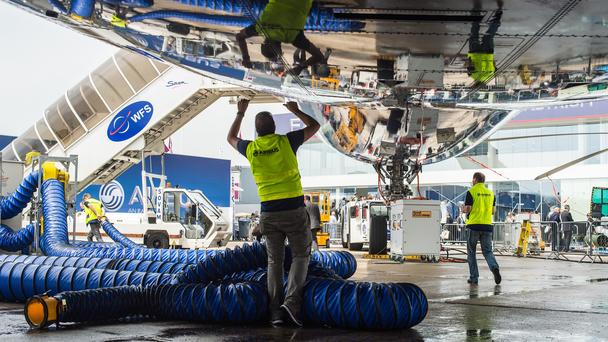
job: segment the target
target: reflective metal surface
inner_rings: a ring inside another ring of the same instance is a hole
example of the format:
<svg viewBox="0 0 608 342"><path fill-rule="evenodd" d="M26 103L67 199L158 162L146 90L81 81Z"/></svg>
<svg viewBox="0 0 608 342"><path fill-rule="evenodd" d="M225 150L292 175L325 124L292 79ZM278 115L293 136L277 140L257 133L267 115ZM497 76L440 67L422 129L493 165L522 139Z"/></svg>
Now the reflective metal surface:
<svg viewBox="0 0 608 342"><path fill-rule="evenodd" d="M470 89L478 90L492 84L510 88L512 84L528 86L531 78L539 82L551 77L555 62L581 64L581 56L608 53L608 30L602 17L603 2L598 0L522 1L465 1L431 0L423 3L391 0L362 0L320 1L313 4L301 33L310 41L309 52L319 48L326 59L309 67L296 67L312 55L301 56L290 43L272 45L277 58L269 60L261 52L261 44L272 38L269 29L262 24L266 3L260 0L140 1L123 1L118 9L115 2L96 0L93 13L82 16L82 10L57 0L35 0L27 2L8 0L12 4L93 37L136 52L148 57L176 64L195 72L228 83L296 100L321 123L323 139L342 153L365 162L376 162L392 155L398 146L405 149L407 158L425 164L440 161L461 153L479 142L516 113L499 103L474 107ZM424 96L427 89L463 89L448 101L431 100ZM244 59L236 35L249 25L256 28L245 41L251 59ZM486 54L486 66L490 71L474 72L472 53ZM87 123L86 119L64 122L68 133ZM47 137L68 146L72 136ZM51 111L66 111L64 104L58 103ZM298 19L286 12L283 22ZM301 28L284 28L287 32Z"/></svg>

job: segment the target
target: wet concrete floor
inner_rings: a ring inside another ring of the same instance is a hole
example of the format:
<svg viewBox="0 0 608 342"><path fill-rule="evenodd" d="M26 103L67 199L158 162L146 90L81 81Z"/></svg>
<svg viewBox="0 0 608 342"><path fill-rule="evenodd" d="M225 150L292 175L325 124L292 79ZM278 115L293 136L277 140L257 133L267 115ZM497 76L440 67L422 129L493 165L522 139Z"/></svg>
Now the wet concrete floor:
<svg viewBox="0 0 608 342"><path fill-rule="evenodd" d="M402 281L415 283L425 290L430 302L427 318L420 325L408 330L383 332L371 331L350 331L337 329L306 327L301 329L287 328L274 328L266 325L246 326L207 325L175 322L141 321L96 325L77 325L42 331L30 331L22 313L23 305L0 303L0 341L167 341L171 340L190 341L336 341L597 341L608 340L608 264L581 264L572 262L502 256L498 256L503 278L502 285L495 285L491 274L481 257L479 286L471 286L466 283L468 272L467 263L443 263L433 264L411 263L399 264L384 260L366 260L360 258L358 270L352 280L373 281Z"/></svg>

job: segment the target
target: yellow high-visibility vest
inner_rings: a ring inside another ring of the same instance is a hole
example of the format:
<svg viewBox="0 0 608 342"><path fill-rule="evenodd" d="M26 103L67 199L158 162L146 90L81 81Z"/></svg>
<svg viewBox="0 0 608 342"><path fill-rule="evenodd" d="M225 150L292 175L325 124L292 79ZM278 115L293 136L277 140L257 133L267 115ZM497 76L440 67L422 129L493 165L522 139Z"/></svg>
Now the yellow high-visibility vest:
<svg viewBox="0 0 608 342"><path fill-rule="evenodd" d="M495 72L494 59L494 54L488 53L468 53L467 55L470 59L474 69L470 76L477 82L482 83L492 78Z"/></svg>
<svg viewBox="0 0 608 342"><path fill-rule="evenodd" d="M258 194L262 202L273 200L292 198L302 196L303 194L297 160L287 137L283 135L271 134L259 137L250 143L247 148L246 153L247 158L251 166L253 177L258 187Z"/></svg>
<svg viewBox="0 0 608 342"><path fill-rule="evenodd" d="M477 183L468 190L473 198L473 204L466 223L468 225L478 224L485 225L492 225L494 198L493 192L485 187L484 183Z"/></svg>
<svg viewBox="0 0 608 342"><path fill-rule="evenodd" d="M103 216L105 215L103 208L103 204L102 202L95 199L90 198L90 199L86 201L89 205L96 209L98 213L100 213L102 217ZM84 211L86 215L86 224L93 220L97 220L98 218L94 211L87 206L84 206Z"/></svg>

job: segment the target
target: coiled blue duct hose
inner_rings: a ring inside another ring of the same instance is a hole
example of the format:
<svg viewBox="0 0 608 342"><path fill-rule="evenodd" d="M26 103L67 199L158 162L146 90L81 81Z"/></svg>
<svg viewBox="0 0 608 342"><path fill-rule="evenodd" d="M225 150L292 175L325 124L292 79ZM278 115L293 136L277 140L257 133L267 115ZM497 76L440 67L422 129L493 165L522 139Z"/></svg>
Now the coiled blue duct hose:
<svg viewBox="0 0 608 342"><path fill-rule="evenodd" d="M18 215L26 208L38 186L38 172L32 172L26 176L14 192L10 195L1 199L0 200L0 216L2 220L9 219Z"/></svg>
<svg viewBox="0 0 608 342"><path fill-rule="evenodd" d="M83 18L90 18L93 12L95 5L95 0L71 0L70 8L70 12Z"/></svg>
<svg viewBox="0 0 608 342"><path fill-rule="evenodd" d="M341 278L346 279L350 278L356 272L357 266L357 262L354 256L350 253L346 251L316 251L311 254L311 261L315 261L337 273Z"/></svg>
<svg viewBox="0 0 608 342"><path fill-rule="evenodd" d="M425 318L428 310L428 302L424 293L417 285L402 283L380 283L356 282L341 280L317 278L310 278L307 282L304 292L303 311L305 322L343 328L362 329L406 329L418 324Z"/></svg>
<svg viewBox="0 0 608 342"><path fill-rule="evenodd" d="M133 248L141 248L142 246L134 242L121 233L107 220L103 220L101 223L101 227L112 240L123 246Z"/></svg>
<svg viewBox="0 0 608 342"><path fill-rule="evenodd" d="M34 226L31 224L15 232L9 227L2 224L0 227L0 249L13 252L15 251L19 251L28 246L33 242L34 238Z"/></svg>
<svg viewBox="0 0 608 342"><path fill-rule="evenodd" d="M423 291L415 285L404 283L382 283L356 282L324 276L309 268L309 273L303 296L303 314L306 321L313 324L334 327L360 329L403 329L411 327L421 322L426 316L428 309L428 301ZM241 282L257 282L261 284L266 283L266 269L259 269L250 271L235 273L224 278L224 281Z"/></svg>
<svg viewBox="0 0 608 342"><path fill-rule="evenodd" d="M111 287L127 285L136 285L149 286L170 283L173 275L169 274L152 273L73 267L67 267L19 263L3 262L0 266L0 298L5 301L23 301L35 295L39 295L47 292L51 295L66 291Z"/></svg>
<svg viewBox="0 0 608 342"><path fill-rule="evenodd" d="M218 322L245 323L258 321L266 318L268 303L265 288L257 283L226 283L218 284L169 285L146 287L125 286L101 289L69 292L64 292L54 296L63 307L59 312L59 322L82 322L115 319L136 315L142 315L173 320L184 320L204 322Z"/></svg>
<svg viewBox="0 0 608 342"><path fill-rule="evenodd" d="M190 265L169 262L140 260L120 259L91 258L87 257L67 257L43 256L8 255L0 255L0 262L24 263L29 264L45 265L67 267L76 267L89 268L144 272L175 274L180 273L187 269Z"/></svg>
<svg viewBox="0 0 608 342"><path fill-rule="evenodd" d="M347 20L335 18L331 9L319 7L317 3L314 3L307 18L305 30L344 32L361 31L364 27L366 23L359 21ZM246 0L248 4L246 7L243 0L174 0L186 5L200 7L210 10L220 11L235 15L248 16L252 15L256 18L259 18L268 1L252 1Z"/></svg>
<svg viewBox="0 0 608 342"><path fill-rule="evenodd" d="M179 283L206 283L223 278L228 275L239 271L256 269L267 265L267 256L265 248L257 241L250 245L243 245L242 248L238 246L233 250L229 249L221 250L199 262L196 266L192 266L176 278Z"/></svg>

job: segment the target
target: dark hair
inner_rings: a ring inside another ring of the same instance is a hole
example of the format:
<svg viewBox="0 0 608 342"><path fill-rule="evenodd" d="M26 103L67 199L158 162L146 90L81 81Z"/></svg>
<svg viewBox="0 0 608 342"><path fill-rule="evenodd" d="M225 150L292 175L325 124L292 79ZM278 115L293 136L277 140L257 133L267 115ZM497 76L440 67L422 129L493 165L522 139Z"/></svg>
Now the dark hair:
<svg viewBox="0 0 608 342"><path fill-rule="evenodd" d="M255 118L255 126L258 136L262 136L275 133L275 123L271 113L267 111L264 111L257 114Z"/></svg>
<svg viewBox="0 0 608 342"><path fill-rule="evenodd" d="M273 41L269 39L267 39L262 43L261 48L261 52L263 56L272 61L276 61L278 58L282 53L281 43L276 41Z"/></svg>
<svg viewBox="0 0 608 342"><path fill-rule="evenodd" d="M310 201L311 201L311 196L309 195L305 195L305 200Z"/></svg>
<svg viewBox="0 0 608 342"><path fill-rule="evenodd" d="M475 172L473 176L473 179L477 181L479 183L485 183L485 175L483 173L479 172Z"/></svg>

